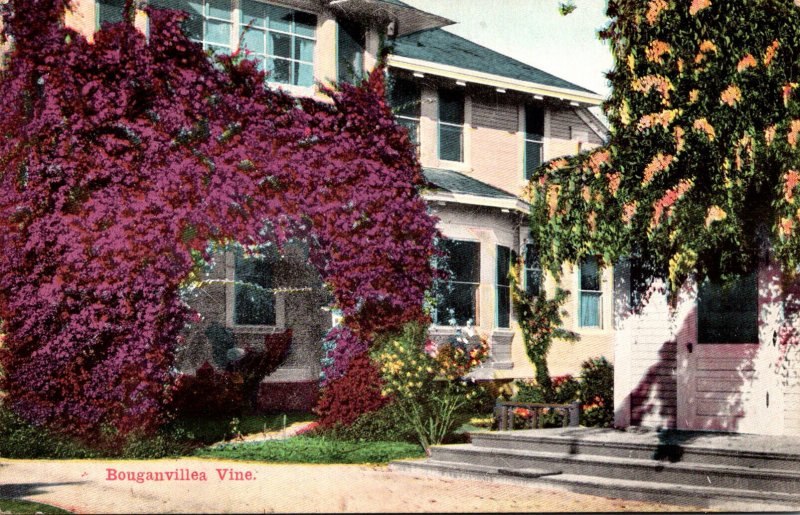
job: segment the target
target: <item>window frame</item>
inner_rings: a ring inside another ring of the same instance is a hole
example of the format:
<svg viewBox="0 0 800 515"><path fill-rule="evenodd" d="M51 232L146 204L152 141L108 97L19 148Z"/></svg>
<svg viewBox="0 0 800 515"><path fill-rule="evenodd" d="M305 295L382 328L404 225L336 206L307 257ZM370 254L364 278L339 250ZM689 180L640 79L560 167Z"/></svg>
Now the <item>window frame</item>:
<svg viewBox="0 0 800 515"><path fill-rule="evenodd" d="M541 265L540 255L538 251L537 246L533 243L527 242L524 248L523 271L523 277L525 292L529 295L537 296L541 293L543 286L543 271ZM529 278L529 273L534 273L538 275L539 279L536 291L535 292L531 291L531 286ZM535 252L536 258L535 266L529 266L530 262L529 257L532 248Z"/></svg>
<svg viewBox="0 0 800 515"><path fill-rule="evenodd" d="M501 329L510 329L512 319L511 296L511 283L508 275L513 265L513 251L511 247L497 244L496 247L495 288L495 327ZM501 249L505 249L507 253L507 269L504 278L501 274ZM508 313L501 313L501 295L505 295L507 302ZM508 318L504 326L501 322L501 315L504 315Z"/></svg>
<svg viewBox="0 0 800 515"><path fill-rule="evenodd" d="M439 88L437 91L438 109L437 118L437 142L438 150L437 154L440 161L463 164L466 162L465 139L465 134L467 97L464 91L456 89ZM459 95L462 101L461 110L461 124L442 120L442 92L447 92L451 94ZM458 129L459 137L459 159L456 160L444 158L442 153L443 149L442 140L442 136L443 128L454 129Z"/></svg>
<svg viewBox="0 0 800 515"><path fill-rule="evenodd" d="M472 317L467 320L472 320L473 325L478 325L479 318L481 287L482 243L478 240L443 237L441 243L447 242L468 243L476 245L477 260L474 261L478 264L477 275L477 281L457 281L450 279L442 285L449 288L450 284L467 285L471 285L474 287L472 303ZM441 327L450 327L449 317L445 320L439 320L439 310L441 304L437 302L436 308L431 312L433 325ZM452 268L449 265L450 255L448 254L447 260L448 268ZM438 297L442 293L437 291L433 293ZM457 326L466 324L459 324L457 319L456 324ZM445 294L450 294L452 291L446 291Z"/></svg>
<svg viewBox="0 0 800 515"><path fill-rule="evenodd" d="M108 5L110 1L95 0L95 6L94 4L95 14L95 32L101 29L104 22L101 18L101 5L104 4ZM124 21L124 6L125 0L121 0L122 5L119 7L120 11L120 20L114 21L105 21L105 23L111 24L121 22L119 21ZM109 6L112 7L117 7L115 6Z"/></svg>
<svg viewBox="0 0 800 515"><path fill-rule="evenodd" d="M347 79L357 79L356 74L356 70L352 71L353 75L352 78L344 75L352 73L341 69L342 62L341 49L341 32L343 29L343 25L349 25L353 27L358 26L358 29L363 32L363 43L356 41L354 42L360 45L360 66L358 71L363 77L365 70L365 63L368 34L368 28L366 25L353 21L342 19L336 21L336 45L335 49L336 61L336 78L338 82L342 82L355 83Z"/></svg>
<svg viewBox="0 0 800 515"><path fill-rule="evenodd" d="M578 327L582 329L603 329L603 289L602 285L603 279L603 271L598 260L595 256L588 259L594 260L597 272L597 290L583 289L583 268L586 262L586 259L582 260L578 267L577 282L578 280L578 308L577 313L578 323ZM597 308L597 325L583 325L583 304L582 300L585 295L591 295L597 298L596 304Z"/></svg>
<svg viewBox="0 0 800 515"><path fill-rule="evenodd" d="M528 167L528 155L529 144L537 144L539 149L539 167L544 161L544 150L547 110L542 106L537 106L530 104L526 104L523 107L523 174L524 181L529 181L533 170ZM536 109L541 111L542 119L542 123L541 134L534 133L529 130L529 110Z"/></svg>
<svg viewBox="0 0 800 515"><path fill-rule="evenodd" d="M413 85L416 90L416 99L401 105L395 105L394 98L392 98L392 91L387 95L387 99L398 124L406 128L409 134L409 140L414 144L419 155L420 143L421 107L422 99L422 87L418 82L405 78L396 76L391 78L392 82L392 90L397 85L398 81L407 83ZM409 114L404 114L400 111L394 111L397 109L402 109L411 103L416 104L418 113L415 117ZM413 125L413 138L412 135L412 130L408 127Z"/></svg>
<svg viewBox="0 0 800 515"><path fill-rule="evenodd" d="M285 297L278 292L273 292L274 299L273 304L275 317L275 321L274 325L262 324L236 324L236 250L232 251L225 251L226 278L225 299L226 308L225 310L226 326L236 331L251 333L268 333L285 328ZM274 283L275 276L273 272L273 289L275 288Z"/></svg>

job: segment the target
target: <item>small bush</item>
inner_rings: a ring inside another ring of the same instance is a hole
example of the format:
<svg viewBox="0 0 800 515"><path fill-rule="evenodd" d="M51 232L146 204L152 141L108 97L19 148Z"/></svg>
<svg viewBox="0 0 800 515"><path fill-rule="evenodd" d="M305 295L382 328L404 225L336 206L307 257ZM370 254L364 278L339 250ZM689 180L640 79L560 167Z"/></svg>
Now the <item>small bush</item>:
<svg viewBox="0 0 800 515"><path fill-rule="evenodd" d="M212 353L212 359L217 367L222 368L226 367L229 361L228 352L235 347L235 337L232 331L218 322L212 322L204 333L211 343Z"/></svg>
<svg viewBox="0 0 800 515"><path fill-rule="evenodd" d="M582 372L580 393L581 411L581 424L587 426L610 427L613 423L614 415L613 392L613 366L603 357L586 360L582 365Z"/></svg>
<svg viewBox="0 0 800 515"><path fill-rule="evenodd" d="M377 368L365 352L352 359L346 373L337 379L329 382L322 392L317 408L317 412L320 416L319 423L322 428L331 428L337 425L347 426L351 424L362 415L378 410L387 404L389 400L381 395L383 381Z"/></svg>
<svg viewBox="0 0 800 515"><path fill-rule="evenodd" d="M232 374L215 370L207 361L198 369L194 375L186 374L178 377L175 383L171 408L178 417L195 417L206 416L210 417L231 416L241 414L243 407L243 395L240 377L238 384Z"/></svg>
<svg viewBox="0 0 800 515"><path fill-rule="evenodd" d="M359 417L349 426L338 424L328 429L318 429L316 433L329 438L338 440L362 442L393 441L399 441L412 443L417 441L417 437L413 427L408 422L402 412L402 408L397 403L392 403L374 412L364 414Z"/></svg>
<svg viewBox="0 0 800 515"><path fill-rule="evenodd" d="M99 457L100 453L89 448L76 439L64 436L57 435L44 428L36 427L24 421L6 408L0 407L0 457L9 458L27 458L32 459L43 458L66 459Z"/></svg>

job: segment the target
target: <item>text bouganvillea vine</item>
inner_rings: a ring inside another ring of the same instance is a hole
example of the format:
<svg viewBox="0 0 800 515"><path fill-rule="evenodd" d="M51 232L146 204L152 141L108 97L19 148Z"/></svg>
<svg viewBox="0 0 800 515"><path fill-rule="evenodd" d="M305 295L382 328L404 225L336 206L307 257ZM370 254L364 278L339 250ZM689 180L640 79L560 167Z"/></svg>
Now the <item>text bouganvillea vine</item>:
<svg viewBox="0 0 800 515"><path fill-rule="evenodd" d="M179 12L150 10L147 39L128 22L107 26L90 41L60 23L69 0L13 0L4 6L4 34L12 43L5 70L0 71L0 135L0 318L7 336L0 355L6 403L29 420L79 434L92 434L105 425L121 432L153 428L163 421L174 348L188 314L177 290L211 242L237 240L247 245L301 238L309 242L310 260L330 287L351 331L367 336L423 317L422 300L434 272L430 264L436 229L417 190L422 183L421 172L405 131L396 125L384 99L382 69L375 70L360 87L343 84L329 103L294 97L268 89L253 60L222 56L215 64L181 32Z"/></svg>
<svg viewBox="0 0 800 515"><path fill-rule="evenodd" d="M607 12L612 21L604 33L615 57L615 68L609 75L613 93L604 107L611 125L611 140L606 146L573 158L552 161L538 170L530 186L534 206L533 227L542 243L541 256L555 272L563 261L575 261L587 255L601 255L607 263L628 255L643 255L656 272L667 275L676 287L691 273L716 276L752 270L772 250L788 272L800 265L800 204L797 199L800 174L800 105L797 80L800 75L800 11L791 0L610 0Z"/></svg>

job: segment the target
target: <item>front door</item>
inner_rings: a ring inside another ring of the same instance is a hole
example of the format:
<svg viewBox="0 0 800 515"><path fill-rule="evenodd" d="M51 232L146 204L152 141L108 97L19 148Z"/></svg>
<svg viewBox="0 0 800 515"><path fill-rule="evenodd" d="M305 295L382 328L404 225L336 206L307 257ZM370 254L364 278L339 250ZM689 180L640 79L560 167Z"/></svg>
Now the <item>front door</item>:
<svg viewBox="0 0 800 515"><path fill-rule="evenodd" d="M707 280L701 285L690 285L677 332L678 385L677 397L678 415L677 425L678 429L725 431L766 434L781 434L783 418L775 416L777 404L782 402L782 395L770 380L774 376L769 369L768 353L764 351L782 314L776 268L764 267L759 272L741 276L731 283L719 284Z"/></svg>

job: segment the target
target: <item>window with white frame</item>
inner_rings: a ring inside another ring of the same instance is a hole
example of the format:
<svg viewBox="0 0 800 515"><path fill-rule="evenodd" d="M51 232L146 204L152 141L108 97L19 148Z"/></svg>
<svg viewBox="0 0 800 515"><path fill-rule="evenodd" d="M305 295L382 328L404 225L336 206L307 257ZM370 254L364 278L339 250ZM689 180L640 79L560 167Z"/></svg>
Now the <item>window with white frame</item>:
<svg viewBox="0 0 800 515"><path fill-rule="evenodd" d="M229 53L239 46L258 62L261 69L268 73L267 80L276 83L303 86L312 86L314 82L314 52L316 41L317 16L313 14L251 0L239 0L238 19L234 17L233 0L150 0L151 5L160 8L181 10L189 15L185 23L185 28L191 39L202 44L204 49L220 53Z"/></svg>
<svg viewBox="0 0 800 515"><path fill-rule="evenodd" d="M445 267L450 273L449 281L442 281L436 288L435 294L437 303L433 314L434 322L439 325L466 325L468 321L477 322L478 297L480 278L480 243L472 241L448 240L443 240L440 244L446 255L445 262Z"/></svg>
<svg viewBox="0 0 800 515"><path fill-rule="evenodd" d="M580 263L579 292L579 327L602 327L602 306L601 273L598 260L593 257L589 257Z"/></svg>
<svg viewBox="0 0 800 515"><path fill-rule="evenodd" d="M509 273L512 259L512 253L509 247L497 245L496 291L496 305L497 327L502 328L510 328L511 301L511 294Z"/></svg>
<svg viewBox="0 0 800 515"><path fill-rule="evenodd" d="M542 271L538 249L535 244L528 243L525 247L524 266L524 281L525 290L529 295L538 296L542 285Z"/></svg>
<svg viewBox="0 0 800 515"><path fill-rule="evenodd" d="M456 90L440 89L439 94L439 159L458 162L464 162L464 132L465 110L465 96L463 90Z"/></svg>
<svg viewBox="0 0 800 515"><path fill-rule="evenodd" d="M531 105L525 105L525 140L524 163L524 175L526 180L530 180L533 171L542 164L544 155L543 153L544 143L544 111L542 107Z"/></svg>
<svg viewBox="0 0 800 515"><path fill-rule="evenodd" d="M247 254L238 250L235 254L233 321L235 325L262 326L276 326L275 294L273 289L274 277L274 259L270 256L255 254Z"/></svg>
<svg viewBox="0 0 800 515"><path fill-rule="evenodd" d="M390 82L390 86L388 94L388 101L394 112L397 122L408 130L409 138L413 144L419 145L419 131L421 112L421 91L418 83L411 80L399 77L393 77Z"/></svg>
<svg viewBox="0 0 800 515"><path fill-rule="evenodd" d="M95 7L96 29L100 29L105 24L117 23L124 20L124 12L125 0L98 0Z"/></svg>

